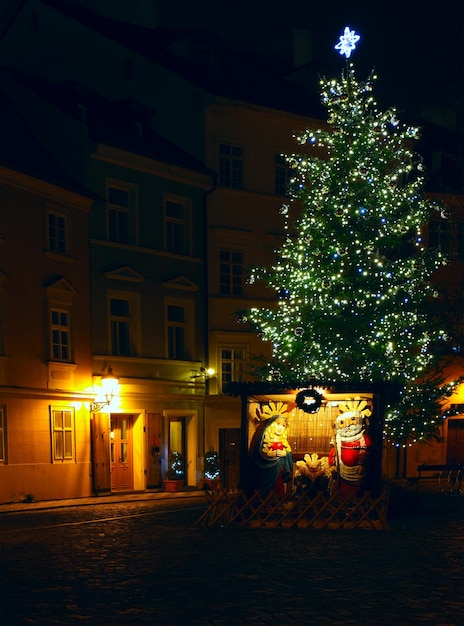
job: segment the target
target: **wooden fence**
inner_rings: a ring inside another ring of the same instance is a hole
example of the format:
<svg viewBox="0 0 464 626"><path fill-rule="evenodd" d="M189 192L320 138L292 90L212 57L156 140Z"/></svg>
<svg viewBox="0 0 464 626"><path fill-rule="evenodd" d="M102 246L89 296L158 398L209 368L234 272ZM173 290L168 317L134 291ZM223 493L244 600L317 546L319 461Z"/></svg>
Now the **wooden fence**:
<svg viewBox="0 0 464 626"><path fill-rule="evenodd" d="M374 495L369 491L357 496L351 495L343 499L336 493L330 495L323 491L312 494L304 492L300 494L289 493L283 500L273 492L264 497L258 491L248 494L241 490L223 490L207 492L210 501L206 510L195 525L205 526L225 526L236 525L257 528L274 528L351 529L358 528L384 530L390 528L387 520L388 498L388 489L385 488L380 494Z"/></svg>

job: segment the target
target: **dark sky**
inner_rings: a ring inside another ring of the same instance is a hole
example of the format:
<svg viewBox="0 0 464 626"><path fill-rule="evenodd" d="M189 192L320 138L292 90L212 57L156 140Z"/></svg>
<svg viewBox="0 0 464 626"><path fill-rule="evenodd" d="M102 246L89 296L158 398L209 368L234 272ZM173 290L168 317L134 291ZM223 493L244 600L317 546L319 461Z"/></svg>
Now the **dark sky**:
<svg viewBox="0 0 464 626"><path fill-rule="evenodd" d="M358 78L363 79L374 68L378 76L376 95L382 107L394 106L412 116L421 105L443 103L464 109L464 2L460 0L444 0L430 4L412 0L360 1L342 2L338 0L232 0L201 0L185 3L185 0L172 0L159 3L159 12L186 27L194 24L226 33L230 43L255 45L263 50L283 47L283 28L295 26L310 30L313 59L317 66L336 76L342 71L345 62L343 57L333 49L345 27L349 26L362 36L358 47L351 57L357 69Z"/></svg>
<svg viewBox="0 0 464 626"><path fill-rule="evenodd" d="M421 124L417 111L427 106L450 106L458 113L460 129L464 134L464 0L439 0L431 4L414 0L271 0L108 0L61 0L62 4L71 3L80 4L110 17L153 27L157 25L174 28L202 28L225 35L231 46L243 46L265 53L279 52L290 55L290 34L295 27L310 31L310 44L315 71L338 78L346 59L333 49L346 25L361 35L361 40L352 56L359 79L364 79L374 68L378 76L375 93L382 109L393 105L402 113L401 120ZM0 19L14 13L24 0L1 0ZM315 92L319 88L315 80Z"/></svg>

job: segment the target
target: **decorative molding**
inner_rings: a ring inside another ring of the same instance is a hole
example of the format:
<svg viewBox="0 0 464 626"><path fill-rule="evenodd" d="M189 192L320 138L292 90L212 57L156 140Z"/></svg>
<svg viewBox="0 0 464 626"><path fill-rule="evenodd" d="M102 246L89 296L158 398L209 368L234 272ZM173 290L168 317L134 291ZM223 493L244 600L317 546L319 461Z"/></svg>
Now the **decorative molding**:
<svg viewBox="0 0 464 626"><path fill-rule="evenodd" d="M141 283L145 282L145 278L140 274L134 270L130 267L126 265L109 271L104 274L106 278L114 280Z"/></svg>
<svg viewBox="0 0 464 626"><path fill-rule="evenodd" d="M65 363L50 361L48 364L48 389L74 389L74 373L77 366L73 363Z"/></svg>
<svg viewBox="0 0 464 626"><path fill-rule="evenodd" d="M199 289L198 285L191 281L185 276L179 276L175 278L170 280L163 283L164 287L181 290L191 291L191 292L200 290Z"/></svg>

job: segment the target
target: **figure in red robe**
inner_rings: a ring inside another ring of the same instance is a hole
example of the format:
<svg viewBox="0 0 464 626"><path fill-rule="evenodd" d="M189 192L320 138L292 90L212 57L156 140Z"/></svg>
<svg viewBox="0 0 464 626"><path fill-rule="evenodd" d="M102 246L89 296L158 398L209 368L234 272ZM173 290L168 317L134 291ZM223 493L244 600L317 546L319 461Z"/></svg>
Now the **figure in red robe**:
<svg viewBox="0 0 464 626"><path fill-rule="evenodd" d="M368 462L372 441L367 432L368 426L368 418L359 411L349 411L338 416L335 424L336 434L334 447L329 454L329 464L336 466L339 480L339 493L343 498L351 494L359 494L365 486Z"/></svg>

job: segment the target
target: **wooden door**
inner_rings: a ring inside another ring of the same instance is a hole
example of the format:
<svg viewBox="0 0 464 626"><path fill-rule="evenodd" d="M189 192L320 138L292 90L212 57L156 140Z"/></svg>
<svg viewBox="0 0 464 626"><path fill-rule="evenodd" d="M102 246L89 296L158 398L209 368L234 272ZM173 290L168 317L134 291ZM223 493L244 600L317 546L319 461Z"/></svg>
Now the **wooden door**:
<svg viewBox="0 0 464 626"><path fill-rule="evenodd" d="M464 419L448 419L447 460L447 464L460 464L464 463Z"/></svg>
<svg viewBox="0 0 464 626"><path fill-rule="evenodd" d="M96 494L103 494L111 492L111 471L110 456L109 415L106 413L97 413L91 413L92 460L93 487Z"/></svg>
<svg viewBox="0 0 464 626"><path fill-rule="evenodd" d="M238 487L240 479L240 429L219 429L219 452L221 463L221 475L223 482L223 486L228 489L233 489Z"/></svg>
<svg viewBox="0 0 464 626"><path fill-rule="evenodd" d="M146 450L147 467L146 476L147 476L146 485L148 489L161 486L162 482L161 457L162 435L162 415L159 413L147 413Z"/></svg>
<svg viewBox="0 0 464 626"><path fill-rule="evenodd" d="M112 475L112 491L125 491L133 489L132 435L132 415L118 414L111 414L110 446L111 469Z"/></svg>

